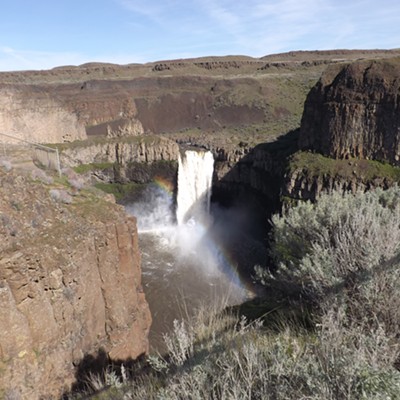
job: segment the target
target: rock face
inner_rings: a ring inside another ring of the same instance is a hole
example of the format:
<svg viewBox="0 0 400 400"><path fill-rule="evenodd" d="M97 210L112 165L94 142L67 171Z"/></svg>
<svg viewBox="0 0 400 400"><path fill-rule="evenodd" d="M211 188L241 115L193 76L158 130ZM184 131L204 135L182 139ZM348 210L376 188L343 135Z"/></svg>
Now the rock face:
<svg viewBox="0 0 400 400"><path fill-rule="evenodd" d="M299 143L301 149L311 149L334 158L346 158L351 157L371 159L386 161L396 165L400 165L400 58L394 58L390 60L362 61L353 63L344 67L335 66L328 68L316 86L312 89L307 98L302 119Z"/></svg>
<svg viewBox="0 0 400 400"><path fill-rule="evenodd" d="M308 169L296 169L285 174L283 178L280 193L284 199L301 200L307 200L316 201L323 192L330 193L333 191L338 191L342 193L348 192L365 191L375 188L379 188L387 189L398 182L382 176L376 176L369 179L362 176L364 166L361 161L360 166L355 167L354 172L353 176L343 176L332 173L311 174ZM359 174L355 172L357 170Z"/></svg>
<svg viewBox="0 0 400 400"><path fill-rule="evenodd" d="M144 136L146 137L128 138L120 138L113 140L83 143L61 148L61 161L64 166L72 167L80 164L101 163L116 163L123 165L134 162L145 163L150 163L161 160L166 161L174 161L178 159L179 151L178 143L159 136Z"/></svg>
<svg viewBox="0 0 400 400"><path fill-rule="evenodd" d="M132 136L150 133L157 134L201 129L212 134L228 128L235 130L242 127L281 134L297 127L301 114L305 95L329 64L342 65L346 61L360 58L395 57L400 51L354 51L294 52L257 58L243 56L211 57L143 64L118 65L93 63L76 67L70 66L44 71L0 72L0 131L43 143L69 142L94 136Z"/></svg>
<svg viewBox="0 0 400 400"><path fill-rule="evenodd" d="M111 80L87 81L77 83L40 85L36 84L24 85L3 84L0 88L0 131L26 139L47 143L69 142L94 136L115 137L140 135L144 133L161 133L195 128L210 129L217 129L224 126L259 124L264 122L266 105L257 79L244 78L228 79L201 77L140 77L125 81ZM237 98L242 91L253 93L251 100Z"/></svg>
<svg viewBox="0 0 400 400"><path fill-rule="evenodd" d="M29 87L10 85L0 85L0 133L11 134L20 138L31 141L52 143L77 140L86 138L86 134L84 126L79 121L77 115L69 112L57 98L49 96L46 92L33 87ZM2 137L3 142L10 139Z"/></svg>
<svg viewBox="0 0 400 400"><path fill-rule="evenodd" d="M58 396L75 381L76 368L82 363L82 359L101 350L114 360L133 359L148 351L148 335L151 319L141 286L141 271L135 218L126 217L121 207L98 198L89 193L74 196L72 203L67 205L54 201L51 197L51 187L37 182L32 183L30 178L0 171L1 192L0 201L0 380L0 397L29 399L50 398Z"/></svg>

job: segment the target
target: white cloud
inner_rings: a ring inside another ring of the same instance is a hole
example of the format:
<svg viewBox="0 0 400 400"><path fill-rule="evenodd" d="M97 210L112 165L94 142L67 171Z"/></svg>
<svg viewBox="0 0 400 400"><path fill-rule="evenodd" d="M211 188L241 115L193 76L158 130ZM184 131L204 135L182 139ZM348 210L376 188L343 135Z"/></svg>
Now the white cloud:
<svg viewBox="0 0 400 400"><path fill-rule="evenodd" d="M387 0L384 7L371 0L356 0L352 1L342 0L251 0L244 2L235 2L224 0L197 0L212 22L215 30L220 29L221 35L225 35L233 41L232 46L241 49L241 53L259 56L275 52L304 49L352 48L385 47L385 43L394 43L391 33L386 35L382 32L395 31L399 43L399 25L396 21L400 12L400 5L397 1Z"/></svg>
<svg viewBox="0 0 400 400"><path fill-rule="evenodd" d="M155 4L150 1L142 0L116 0L117 4L118 3L126 9L132 12L143 15L152 19L158 19L164 9L160 4Z"/></svg>
<svg viewBox="0 0 400 400"><path fill-rule="evenodd" d="M214 0L199 0L199 5L208 15L214 22L224 27L229 31L236 31L240 27L242 18L239 14L237 8L237 2L232 2L232 5L226 4L222 1ZM236 3L236 7L234 4Z"/></svg>
<svg viewBox="0 0 400 400"><path fill-rule="evenodd" d="M234 2L222 0L196 0L211 20L215 30L219 28L223 34L230 37L236 47L243 49L241 53L261 55L271 52L280 51L290 46L291 43L319 27L318 17L329 9L328 0L280 0L267 1L263 0L250 0L246 2Z"/></svg>

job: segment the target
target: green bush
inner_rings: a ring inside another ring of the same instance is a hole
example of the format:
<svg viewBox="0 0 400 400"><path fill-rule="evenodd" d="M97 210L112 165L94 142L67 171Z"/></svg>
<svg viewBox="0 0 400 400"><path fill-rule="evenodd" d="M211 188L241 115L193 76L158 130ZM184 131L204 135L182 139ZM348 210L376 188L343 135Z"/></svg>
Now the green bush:
<svg viewBox="0 0 400 400"><path fill-rule="evenodd" d="M277 266L275 274L261 273L262 281L267 285L278 288L287 295L294 295L314 306L314 315L319 309L319 315L323 315L332 309L343 312L347 320L357 324L364 331L382 328L387 336L396 339L400 330L400 188L394 187L386 191L378 189L372 192L341 195L337 192L323 195L316 204L302 203L278 216L273 216L272 254Z"/></svg>

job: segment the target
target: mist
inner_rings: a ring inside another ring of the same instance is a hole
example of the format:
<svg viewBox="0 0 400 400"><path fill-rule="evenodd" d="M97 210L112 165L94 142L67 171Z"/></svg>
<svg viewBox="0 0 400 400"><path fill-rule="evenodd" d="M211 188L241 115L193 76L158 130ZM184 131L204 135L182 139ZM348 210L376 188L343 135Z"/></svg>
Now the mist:
<svg viewBox="0 0 400 400"><path fill-rule="evenodd" d="M209 153L191 151L188 159L180 161L179 166L177 196L155 184L150 184L138 197L135 202L126 206L127 212L137 217L139 236L139 245L142 256L142 276L145 294L153 316L153 323L150 335L151 347L156 350L162 350L162 335L171 329L174 319L186 318L194 313L196 309L207 303L221 308L240 303L254 296L255 290L252 280L254 265L265 263L266 256L265 248L248 235L248 212L240 207L225 209L216 204L210 205L213 169L213 160Z"/></svg>

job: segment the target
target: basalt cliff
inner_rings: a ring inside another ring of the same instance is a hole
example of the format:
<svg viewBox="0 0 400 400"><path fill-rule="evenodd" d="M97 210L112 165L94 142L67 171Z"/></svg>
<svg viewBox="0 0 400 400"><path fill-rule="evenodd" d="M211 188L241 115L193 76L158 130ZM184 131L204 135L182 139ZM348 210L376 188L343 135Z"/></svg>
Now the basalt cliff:
<svg viewBox="0 0 400 400"><path fill-rule="evenodd" d="M159 62L159 63L119 65L97 63L56 68L48 71L0 72L0 132L14 134L23 138L41 142L56 143L85 139L95 136L106 136L110 137L148 133L180 133L185 137L205 131L208 136L218 133L234 141L236 136L255 137L260 141L265 134L276 135L297 127L302 113L305 96L328 66L359 58L394 57L398 52L394 51L353 51L295 52L256 58L241 56L217 57Z"/></svg>
<svg viewBox="0 0 400 400"><path fill-rule="evenodd" d="M334 158L361 158L385 161L398 165L400 157L400 58L389 60L377 60L356 62L340 68L328 68L318 83L310 92L306 101L301 126L299 144L301 149L310 149Z"/></svg>
<svg viewBox="0 0 400 400"><path fill-rule="evenodd" d="M57 398L79 380L79 371L84 372L88 361L103 358L97 361L106 363L108 359L129 362L148 351L148 333L151 321L150 313L141 285L141 271L136 222L133 217L127 217L122 208L89 191L71 192L60 183L38 176L41 180L17 172L0 169L0 254L0 398L36 399L43 398Z"/></svg>

